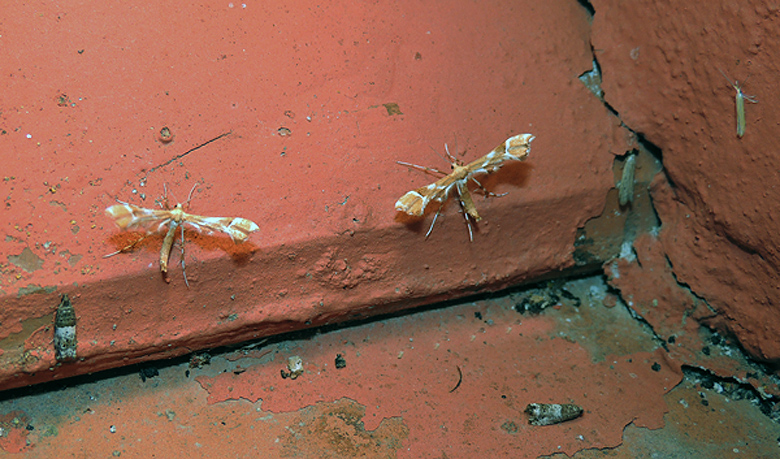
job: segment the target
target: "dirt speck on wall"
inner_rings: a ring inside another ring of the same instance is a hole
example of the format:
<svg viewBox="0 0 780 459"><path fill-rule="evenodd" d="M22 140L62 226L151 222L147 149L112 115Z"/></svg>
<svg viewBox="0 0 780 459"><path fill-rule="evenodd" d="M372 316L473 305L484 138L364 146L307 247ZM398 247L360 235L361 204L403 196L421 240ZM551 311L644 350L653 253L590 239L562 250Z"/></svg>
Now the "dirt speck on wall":
<svg viewBox="0 0 780 459"><path fill-rule="evenodd" d="M658 235L678 281L688 286L717 313L705 323L736 336L742 345L755 357L772 363L780 363L780 283L780 232L776 229L780 214L780 159L775 143L778 136L777 86L779 43L776 39L780 14L777 6L759 0L669 3L645 0L628 3L613 0L593 1L594 14L592 44L603 72L604 99L618 112L623 122L661 149L668 184L659 183L653 190L653 199L663 227ZM738 80L744 94L756 97L757 103L744 103L745 131L741 138L737 132L737 93L723 74L733 81Z"/></svg>

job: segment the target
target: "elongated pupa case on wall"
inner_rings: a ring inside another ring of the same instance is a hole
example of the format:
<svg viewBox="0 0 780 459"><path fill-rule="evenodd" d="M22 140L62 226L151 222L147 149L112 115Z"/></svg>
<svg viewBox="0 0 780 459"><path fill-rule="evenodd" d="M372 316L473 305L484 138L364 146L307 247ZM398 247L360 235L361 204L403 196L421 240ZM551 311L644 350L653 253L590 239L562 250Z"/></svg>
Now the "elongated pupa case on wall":
<svg viewBox="0 0 780 459"><path fill-rule="evenodd" d="M574 419L582 415L583 411L582 408L574 404L543 404L531 403L526 407L525 411L529 416L529 423L533 425L543 426L556 424Z"/></svg>
<svg viewBox="0 0 780 459"><path fill-rule="evenodd" d="M618 185L619 201L620 207L625 206L633 201L635 173L636 166L634 153L629 153L624 163L621 180Z"/></svg>
<svg viewBox="0 0 780 459"><path fill-rule="evenodd" d="M57 360L75 360L77 356L76 319L75 311L66 293L61 296L61 302L57 309L55 317L54 336L54 340L55 356Z"/></svg>
<svg viewBox="0 0 780 459"><path fill-rule="evenodd" d="M733 82L727 77L723 71L719 69L719 70L736 91L735 100L737 124L737 135L740 139L744 136L746 127L744 103L745 99L753 103L758 103L754 96L749 96L744 94L738 80Z"/></svg>

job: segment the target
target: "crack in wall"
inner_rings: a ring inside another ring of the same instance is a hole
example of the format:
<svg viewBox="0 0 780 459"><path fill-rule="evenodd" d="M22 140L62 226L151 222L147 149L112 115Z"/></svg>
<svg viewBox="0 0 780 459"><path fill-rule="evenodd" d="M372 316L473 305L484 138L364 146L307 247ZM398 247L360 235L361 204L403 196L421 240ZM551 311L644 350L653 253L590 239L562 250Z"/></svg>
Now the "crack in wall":
<svg viewBox="0 0 780 459"><path fill-rule="evenodd" d="M698 384L707 389L712 390L733 400L748 400L759 408L763 414L776 423L780 423L780 405L776 399L760 391L749 384L734 377L725 377L717 375L705 368L687 365L683 365L682 368L684 376L695 384ZM700 394L704 400L704 396L701 392Z"/></svg>
<svg viewBox="0 0 780 459"><path fill-rule="evenodd" d="M731 393L739 392L759 406L762 412L776 422L780 421L780 411L777 396L764 392L763 385L751 385L748 379L752 377L762 383L768 380L777 384L779 378L774 374L771 366L754 360L745 350L736 336L727 329L723 331L730 336L728 348L723 350L722 354L727 355L746 366L754 368L756 373L748 373L744 379L734 376L720 376L706 366L706 358L702 362L702 366L683 365L684 375L693 379L699 379L704 387L723 387L729 384L734 387ZM638 146L637 151L655 159L659 169L653 173L653 177L660 173L674 194L678 193L679 187L663 167L663 153L660 148L648 140L644 134L636 131L623 122L618 111L607 102L605 93L602 87L602 69L595 55L595 50L591 47L593 67L579 76L580 81L602 102L609 112L619 119L622 127L628 130L633 136ZM649 180L645 183L634 183L633 193L639 192L639 186L648 185L644 190L648 197L649 206L640 210L651 213L655 224L652 228L641 227L626 220L623 230L623 243L619 254L615 254L615 258L624 258L629 261L629 254L635 255L634 242L639 235L645 232L657 237L663 224L649 191ZM674 283L696 302L704 305L711 314L695 318L701 333L706 331L718 345L724 345L718 330L710 327L707 322L719 315L706 299L678 278L670 257L663 253ZM622 301L633 317L642 324L668 353L669 347L666 340L655 329L653 324L642 316L621 293L619 289L615 289L615 293ZM609 210L609 198L608 203L601 215L590 220L579 229L575 241L575 247L591 242L585 230L588 224L594 220L602 218ZM758 251L743 241L734 240L726 229L722 228L720 233L741 250L763 258ZM615 173L625 167L627 158L635 153L631 149L624 155L615 157ZM579 4L586 9L591 20L596 11L588 0L578 0ZM591 259L582 259L577 262L589 263L595 261ZM632 214L639 210L632 207L627 211ZM700 351L708 356L707 345ZM674 336L669 336L669 343L674 343ZM628 185L618 180L618 186ZM629 206L620 205L619 210ZM690 312L696 309L695 304ZM639 263L638 258L633 261ZM575 248L575 260L577 252Z"/></svg>

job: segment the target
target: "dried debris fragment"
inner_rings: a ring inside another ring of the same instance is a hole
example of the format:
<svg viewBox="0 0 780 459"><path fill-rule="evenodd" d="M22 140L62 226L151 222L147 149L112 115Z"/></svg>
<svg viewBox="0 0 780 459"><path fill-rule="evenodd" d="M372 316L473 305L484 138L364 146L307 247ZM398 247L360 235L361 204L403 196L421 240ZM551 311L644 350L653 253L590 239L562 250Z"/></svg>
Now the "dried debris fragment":
<svg viewBox="0 0 780 459"><path fill-rule="evenodd" d="M301 356L292 356L288 358L287 365L289 372L282 369L281 371L281 375L283 379L289 378L294 380L301 375L304 371L302 360Z"/></svg>
<svg viewBox="0 0 780 459"><path fill-rule="evenodd" d="M577 405L573 404L558 404L530 403L524 411L529 415L529 424L539 426L543 426L552 425L568 421L576 418L582 415L583 409Z"/></svg>
<svg viewBox="0 0 780 459"><path fill-rule="evenodd" d="M458 389L461 385L463 380L463 374L461 369L459 365L456 365L456 366L458 373L458 380L456 384L453 388L449 390L449 393L451 393Z"/></svg>
<svg viewBox="0 0 780 459"><path fill-rule="evenodd" d="M169 127L165 126L160 130L158 138L162 143L168 143L172 141L174 137L174 136Z"/></svg>
<svg viewBox="0 0 780 459"><path fill-rule="evenodd" d="M521 314L540 314L544 309L565 303L576 308L581 305L581 299L566 289L566 283L557 280L543 283L534 288L530 288L521 292L513 293L512 297L515 304L514 309Z"/></svg>
<svg viewBox="0 0 780 459"><path fill-rule="evenodd" d="M515 311L522 313L538 314L548 307L554 306L560 303L559 297L556 295L551 293L547 294L535 293L531 293L518 302L515 306Z"/></svg>
<svg viewBox="0 0 780 459"><path fill-rule="evenodd" d="M211 356L207 351L202 353L197 353L192 355L189 361L189 368L194 369L194 368L201 369L205 365L210 365L211 360Z"/></svg>
<svg viewBox="0 0 780 459"><path fill-rule="evenodd" d="M151 366L148 366L139 368L139 375L144 384L148 378L149 379L159 376L159 371L157 367Z"/></svg>

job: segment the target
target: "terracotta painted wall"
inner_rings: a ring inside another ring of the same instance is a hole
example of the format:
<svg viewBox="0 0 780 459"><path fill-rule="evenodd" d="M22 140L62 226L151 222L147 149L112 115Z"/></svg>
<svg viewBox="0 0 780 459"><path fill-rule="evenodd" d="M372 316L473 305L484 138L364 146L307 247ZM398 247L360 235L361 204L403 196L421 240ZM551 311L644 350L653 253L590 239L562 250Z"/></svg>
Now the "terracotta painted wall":
<svg viewBox="0 0 780 459"><path fill-rule="evenodd" d="M733 335L757 358L776 363L780 362L780 169L778 90L780 43L780 2L755 0L699 2L644 0L628 2L617 0L595 0L592 43L603 72L603 85L606 101L618 111L622 120L661 149L668 183L657 182L652 195L663 226L658 238L679 282L688 286L713 309L709 318L701 320ZM759 103L745 103L746 132L742 138L736 137L735 92L720 70L733 80L739 80L746 95L755 95ZM675 310L681 305L661 305Z"/></svg>
<svg viewBox="0 0 780 459"><path fill-rule="evenodd" d="M630 149L628 132L577 77L592 68L589 15L581 5L571 0L438 3L412 0L375 4L290 2L176 4L119 2L60 5L46 3L9 5L0 24L0 130L4 166L1 177L0 270L0 389L166 357L315 325L354 319L514 285L578 265L574 252L579 228L602 213L613 182L613 160ZM430 238L424 236L433 215L408 225L398 219L393 205L400 196L433 180L429 175L395 164L399 160L446 169L441 153L445 143L465 161L481 157L511 135L525 132L536 135L529 160L503 169L483 183L504 198L475 198L482 220L471 244L456 201L450 201ZM182 202L195 182L202 184L190 203L193 214L242 217L256 221L261 229L240 247L223 236L188 234L186 255L189 289L183 283L177 248L171 258L170 285L161 280L158 263L162 234L150 237L126 253L103 257L132 243L139 236L120 232L103 211L119 199L152 208L166 186ZM54 361L51 325L61 292L70 294L78 321L78 361L64 364ZM227 132L227 136L189 153L193 147ZM174 140L163 143L159 133L169 127Z"/></svg>
<svg viewBox="0 0 780 459"><path fill-rule="evenodd" d="M228 6L177 8L107 4L98 9L17 6L2 24L3 99L0 114L5 163L0 184L3 196L0 333L3 384L13 386L183 353L311 325L344 320L482 290L496 289L575 265L576 232L609 204L613 158L632 148L627 131L576 78L592 66L588 40L602 68L605 97L624 122L662 150L667 180L654 183L653 199L663 226L657 238L677 277L713 309L699 320L735 334L751 353L770 362L780 359L777 231L780 155L775 147L778 10L778 2L638 2L596 1L591 31L585 10L575 2L495 2L490 9L467 6L442 12L428 4L410 1L384 11L353 6L310 9L307 2L287 2L285 8ZM397 159L444 167L431 149L456 141L467 159L486 152L507 136L525 131L537 134L530 160L490 183L508 197L477 203L485 220L471 245L453 203L428 242L422 236L430 219L409 227L396 220L392 205L399 195L428 179L393 163ZM193 202L195 212L249 217L262 225L262 233L242 249L216 238L192 237L188 270L193 288L184 288L175 265L171 286L162 283L155 266L160 238L149 240L136 251L106 260L101 257L129 242L101 212L117 198L150 204L166 182L181 200L196 179L206 183ZM80 320L79 363L56 368L51 343L53 313L63 290L71 294ZM746 134L735 136L734 92L719 68L760 102L746 105ZM227 131L231 135L195 153L178 157L190 148ZM171 126L174 142L160 143L159 130ZM386 110L385 103L398 103L401 114Z"/></svg>

